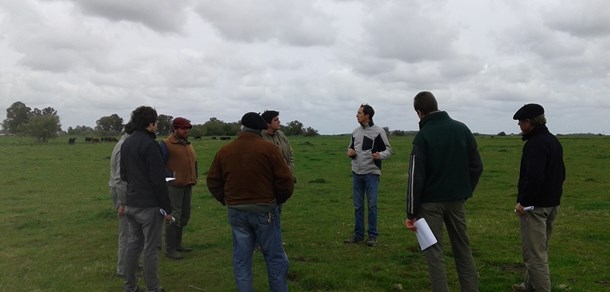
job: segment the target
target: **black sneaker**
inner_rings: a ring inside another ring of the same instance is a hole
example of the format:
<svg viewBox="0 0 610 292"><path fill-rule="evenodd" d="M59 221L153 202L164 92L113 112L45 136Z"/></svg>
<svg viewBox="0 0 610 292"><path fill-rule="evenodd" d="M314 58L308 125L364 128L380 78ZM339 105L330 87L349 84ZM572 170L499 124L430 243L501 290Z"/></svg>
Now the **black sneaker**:
<svg viewBox="0 0 610 292"><path fill-rule="evenodd" d="M368 246L372 247L376 246L377 242L377 241L376 237L373 236L369 236L366 242Z"/></svg>
<svg viewBox="0 0 610 292"><path fill-rule="evenodd" d="M364 240L363 238L359 237L351 237L353 238L344 241L345 244L355 244L360 242Z"/></svg>

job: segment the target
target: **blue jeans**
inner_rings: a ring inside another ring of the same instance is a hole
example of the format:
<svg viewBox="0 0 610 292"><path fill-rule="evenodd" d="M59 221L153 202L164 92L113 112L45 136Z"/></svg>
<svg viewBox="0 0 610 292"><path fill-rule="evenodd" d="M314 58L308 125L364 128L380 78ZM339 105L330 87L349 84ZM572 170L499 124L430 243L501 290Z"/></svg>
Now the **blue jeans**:
<svg viewBox="0 0 610 292"><path fill-rule="evenodd" d="M379 180L379 175L373 174L360 174L352 173L353 200L355 211L355 220L354 237L360 238L364 238L364 201L366 195L368 210L368 235L371 237L378 237L377 226L377 203Z"/></svg>
<svg viewBox="0 0 610 292"><path fill-rule="evenodd" d="M228 218L232 228L233 246L233 264L234 274L238 291L253 291L252 268L252 257L255 243L259 244L266 263L269 286L269 291L288 291L287 278L289 263L288 258L284 250L282 242L278 210L277 206L272 212L256 213L239 210L228 207Z"/></svg>

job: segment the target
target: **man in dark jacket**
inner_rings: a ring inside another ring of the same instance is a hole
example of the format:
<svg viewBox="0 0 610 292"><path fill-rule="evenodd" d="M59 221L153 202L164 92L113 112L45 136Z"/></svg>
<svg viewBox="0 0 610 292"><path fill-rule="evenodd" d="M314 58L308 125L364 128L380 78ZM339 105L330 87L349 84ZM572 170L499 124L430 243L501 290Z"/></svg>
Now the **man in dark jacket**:
<svg viewBox="0 0 610 292"><path fill-rule="evenodd" d="M468 238L464 207L467 199L471 197L481 175L483 168L476 141L473 135L466 125L450 118L446 112L438 110L438 105L433 93L425 91L417 94L414 99L414 107L420 120L420 130L413 141L413 147L410 158L407 194L407 219L405 225L415 232L414 222L419 218L424 218L438 242L424 250L428 264L428 270L433 292L449 291L444 263L443 238L443 224L445 224L449 236L462 291L478 291L477 273Z"/></svg>
<svg viewBox="0 0 610 292"><path fill-rule="evenodd" d="M525 279L523 283L513 285L513 291L551 291L550 275L548 265L548 248L553 225L558 213L565 174L562 146L554 135L550 133L546 125L543 106L536 104L526 104L517 111L513 117L518 123L522 132L522 138L525 142L522 153L518 185L518 194L515 212L520 218L520 229L522 254L526 269Z"/></svg>
<svg viewBox="0 0 610 292"><path fill-rule="evenodd" d="M276 146L264 140L261 136L261 130L266 129L267 125L263 118L251 111L241 118L242 130L237 139L223 146L216 154L208 172L207 179L208 189L221 204L228 205L228 214L233 236L233 268L238 291L252 291L252 254L256 242L260 246L266 263L270 291L288 291L287 278L289 261L282 245L281 230L277 205L283 203L292 195L294 188L293 177L288 166Z"/></svg>
<svg viewBox="0 0 610 292"><path fill-rule="evenodd" d="M125 291L139 291L136 273L138 258L143 249L143 273L147 291L162 291L158 275L158 258L162 243L162 233L163 219L170 222L173 217L165 178L166 173L159 145L155 140L155 134L157 127L157 113L152 107L142 106L137 108L132 112L131 121L136 130L131 136L124 141L121 150L120 171L122 180L127 181L127 188L125 214L127 218L129 227L129 237L125 259Z"/></svg>

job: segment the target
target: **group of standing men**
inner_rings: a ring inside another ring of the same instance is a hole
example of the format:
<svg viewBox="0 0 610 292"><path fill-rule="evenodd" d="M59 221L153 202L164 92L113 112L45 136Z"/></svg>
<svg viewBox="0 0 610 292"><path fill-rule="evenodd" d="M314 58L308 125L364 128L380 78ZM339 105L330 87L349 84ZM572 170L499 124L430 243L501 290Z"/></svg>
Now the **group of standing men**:
<svg viewBox="0 0 610 292"><path fill-rule="evenodd" d="M125 277L125 291L138 291L136 274L139 256L143 249L143 272L148 291L161 291L158 276L158 252L161 247L162 221L166 220L166 255L172 259L181 259L179 252L192 251L182 245L182 230L190 218L192 186L197 183L197 162L195 153L187 138L191 123L183 118L174 118L172 134L160 143L155 142L157 113L153 108L142 106L133 111L130 122L124 127L126 133L116 145L111 160L111 195L120 220L117 274ZM251 111L241 118L242 127L237 139L225 145L216 154L207 174L208 189L221 204L228 206L228 220L232 228L234 277L239 291L252 291L252 255L255 245L259 246L266 261L270 291L287 291L288 259L282 244L280 220L281 206L292 195L296 181L292 149L286 137L280 130L279 111L267 111L262 116ZM444 260L443 225L447 229L462 291L479 291L478 277L467 233L464 202L472 196L484 168L474 136L466 125L449 117L446 111L439 111L436 99L432 93L423 90L414 97L414 108L420 120L410 157L406 197L406 227L416 232L415 221L424 218L438 242L425 250L432 291L448 291ZM548 246L552 229L559 207L565 173L561 143L547 129L543 106L528 103L516 112L513 119L518 120L525 143L522 156L515 213L520 217L521 247L526 269L525 282L511 286L514 291L551 291L548 263ZM365 201L368 211L368 236L365 243L373 248L377 243L377 197L382 161L390 157L392 152L385 130L373 123L374 110L369 104L361 104L355 117L360 125L353 131L347 154L352 160L352 189L355 222L353 235L345 244L355 244L365 240Z"/></svg>
<svg viewBox="0 0 610 292"><path fill-rule="evenodd" d="M119 233L116 274L125 280L124 291L141 291L137 284L138 259L142 258L142 269L147 291L162 291L158 275L158 256L162 246L163 220L167 222L165 229L166 257L176 260L184 258L179 252L189 252L193 250L182 245L183 229L190 220L192 188L197 182L198 170L196 154L188 139L189 131L192 127L189 120L179 117L172 120L172 133L160 143L156 143L157 113L152 107L140 106L132 112L131 119L125 126L125 133L115 146L112 153L109 184L111 197L119 218ZM269 278L274 291L287 291L288 259L283 249L279 221L280 207L292 194L296 180L293 173L294 163L290 146L285 135L280 130L279 111L267 111L261 116L255 113L248 113L242 117L242 130L238 139L222 148L212 164L208 178L209 189L220 202L229 206L229 220L233 228L235 277L240 290L251 290L252 284L251 266L252 248L255 241L259 244L269 267ZM268 220L266 224L256 221L262 216ZM257 178L250 179L254 173Z"/></svg>
<svg viewBox="0 0 610 292"><path fill-rule="evenodd" d="M413 140L413 147L410 155L406 196L406 227L417 233L415 221L424 218L438 242L424 250L428 266L429 277L432 291L449 291L445 267L443 238L443 225L447 230L460 283L461 291L479 291L478 276L468 237L465 213L465 203L473 194L483 171L483 165L474 136L466 125L451 118L446 111L439 111L437 100L431 92L423 91L414 96L413 106L419 119L419 131ZM519 177L517 202L514 213L520 217L521 250L526 269L524 282L512 286L513 291L551 291L548 257L549 241L559 208L565 174L562 146L554 135L547 129L543 106L536 104L526 104L515 113L513 119L519 121L522 137L526 142L523 148ZM368 232L367 245L375 247L377 240L377 198L381 161L390 157L392 150L384 130L373 123L374 110L369 104L362 104L356 116L360 126L354 130L347 154L352 160L352 177L355 224L353 237L345 241L346 245L364 241L364 208L365 196L368 207Z"/></svg>

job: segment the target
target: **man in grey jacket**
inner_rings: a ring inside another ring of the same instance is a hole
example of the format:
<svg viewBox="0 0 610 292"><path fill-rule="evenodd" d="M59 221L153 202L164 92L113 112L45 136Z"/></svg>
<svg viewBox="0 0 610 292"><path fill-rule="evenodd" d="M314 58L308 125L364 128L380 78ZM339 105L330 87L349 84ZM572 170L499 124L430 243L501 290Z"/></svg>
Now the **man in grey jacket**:
<svg viewBox="0 0 610 292"><path fill-rule="evenodd" d="M127 182L122 180L120 176L120 152L122 145L126 138L130 136L133 132L135 130L132 123L127 123L124 127L125 134L120 139L114 147L111 156L110 168L109 189L113 206L117 212L119 223L118 250L117 255L117 260L116 275L120 277L124 277L124 261L126 252L128 237L128 222L125 213L125 207Z"/></svg>
<svg viewBox="0 0 610 292"><path fill-rule="evenodd" d="M381 161L390 157L392 153L392 149L389 143L385 130L373 123L374 110L369 104L362 104L359 108L356 116L360 126L353 131L351 141L347 151L347 156L351 158L352 174L353 200L355 212L355 224L353 237L345 241L346 244L353 244L358 243L364 240L364 201L366 196L368 211L368 232L367 245L372 247L376 245L378 236L377 223L377 200L379 180L381 173Z"/></svg>

